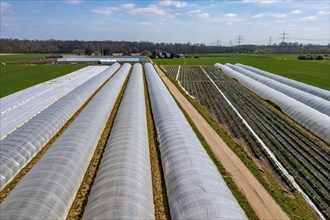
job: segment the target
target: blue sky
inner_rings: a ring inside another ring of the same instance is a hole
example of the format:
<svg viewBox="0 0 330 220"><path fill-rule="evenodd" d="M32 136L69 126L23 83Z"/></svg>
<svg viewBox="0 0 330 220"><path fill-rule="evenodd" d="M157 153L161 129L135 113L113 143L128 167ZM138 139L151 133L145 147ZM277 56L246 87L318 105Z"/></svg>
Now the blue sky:
<svg viewBox="0 0 330 220"><path fill-rule="evenodd" d="M281 34L284 30L288 33L286 41L291 42L312 43L325 45L329 43L329 0L222 0L179 1L165 0L141 0L129 1L105 0L1 0L1 38L34 39L88 40L117 40L138 41L196 43L230 45L238 45L238 35L242 36L240 44L268 44L271 36L271 43L281 43Z"/></svg>

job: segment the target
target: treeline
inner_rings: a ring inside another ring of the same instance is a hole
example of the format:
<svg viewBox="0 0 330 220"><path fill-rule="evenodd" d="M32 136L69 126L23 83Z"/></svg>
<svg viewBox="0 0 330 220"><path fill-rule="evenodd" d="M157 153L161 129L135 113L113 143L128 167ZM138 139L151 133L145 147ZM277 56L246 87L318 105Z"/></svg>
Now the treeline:
<svg viewBox="0 0 330 220"><path fill-rule="evenodd" d="M209 46L202 43L193 44L191 43L156 43L144 41L137 42L121 41L89 41L67 40L29 40L7 39L0 39L0 53L64 53L87 54L98 51L104 55L110 55L113 53L120 53L125 51L131 53L138 53L145 50L150 51L158 50L167 51L174 53L277 53L300 54L329 54L330 44L326 45L317 45L309 44L305 45L298 43L285 43L269 45L255 45L225 46Z"/></svg>

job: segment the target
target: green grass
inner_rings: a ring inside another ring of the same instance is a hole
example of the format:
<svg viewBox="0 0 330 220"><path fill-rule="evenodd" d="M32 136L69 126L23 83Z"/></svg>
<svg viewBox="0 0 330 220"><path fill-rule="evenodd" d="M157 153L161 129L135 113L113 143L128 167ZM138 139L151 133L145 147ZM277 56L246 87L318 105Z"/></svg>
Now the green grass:
<svg viewBox="0 0 330 220"><path fill-rule="evenodd" d="M330 90L330 60L318 61L301 61L294 58L298 55L287 55L273 54L269 55L243 54L191 54L191 56L198 56L201 58L187 58L165 59L153 59L154 62L159 65L208 65L212 66L216 63L226 64L227 63L240 63L252 66L258 68L292 79L324 89Z"/></svg>
<svg viewBox="0 0 330 220"><path fill-rule="evenodd" d="M45 64L43 65L1 65L0 70L0 97L3 97L13 93L32 86L40 83L66 74L74 71L85 66L83 65L57 65Z"/></svg>
<svg viewBox="0 0 330 220"><path fill-rule="evenodd" d="M31 59L44 57L50 55L48 54L15 54L11 55L1 54L0 57L0 63L12 62L15 61Z"/></svg>

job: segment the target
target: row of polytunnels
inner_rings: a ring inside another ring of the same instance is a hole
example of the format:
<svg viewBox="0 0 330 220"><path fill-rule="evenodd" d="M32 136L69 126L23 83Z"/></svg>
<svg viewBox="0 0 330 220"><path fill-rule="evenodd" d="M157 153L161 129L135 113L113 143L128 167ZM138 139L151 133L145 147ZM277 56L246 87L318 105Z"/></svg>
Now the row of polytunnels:
<svg viewBox="0 0 330 220"><path fill-rule="evenodd" d="M44 154L8 194L0 205L0 219L66 219L83 181L110 116L115 110L115 115L96 174L81 215L83 219L155 219L155 205L149 147L146 99L150 98L151 108L157 138L167 197L167 203L172 219L246 219L245 214L227 187L218 170L209 157L180 109L151 64L147 63L143 68L141 64L122 64L115 64L105 69L83 83L15 130L2 140L0 145L1 163L0 179L2 193L16 179L19 174L36 156L52 138L57 137ZM59 136L58 132L79 109L81 111ZM115 107L116 103L120 103L118 108ZM147 83L147 93L144 88Z"/></svg>
<svg viewBox="0 0 330 220"><path fill-rule="evenodd" d="M0 139L2 139L39 113L54 103L85 82L102 72L106 67L89 66L71 73L31 87L20 91L0 99L1 109Z"/></svg>
<svg viewBox="0 0 330 220"><path fill-rule="evenodd" d="M217 63L216 62L215 67L222 70L228 76L237 80L244 86L265 100L267 100L273 103L281 109L285 114L327 143L330 144L330 111L328 99L330 93L324 90L303 84L287 79L286 81L278 81L284 77L275 77L271 74L248 66L239 64L235 65L228 64L224 65Z"/></svg>

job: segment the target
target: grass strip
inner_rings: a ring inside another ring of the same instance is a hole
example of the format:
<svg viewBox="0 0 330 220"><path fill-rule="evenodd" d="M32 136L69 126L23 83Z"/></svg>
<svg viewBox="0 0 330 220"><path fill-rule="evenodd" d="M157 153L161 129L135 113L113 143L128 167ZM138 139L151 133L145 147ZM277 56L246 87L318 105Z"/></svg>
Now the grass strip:
<svg viewBox="0 0 330 220"><path fill-rule="evenodd" d="M163 172L160 153L159 147L158 149L159 144L157 140L157 135L152 114L151 107L150 99L148 89L146 82L146 78L144 73L144 84L145 98L147 119L148 131L149 148L150 156L151 167L152 177L153 193L155 212L155 220L169 220L171 219L169 207L167 197L167 192Z"/></svg>

